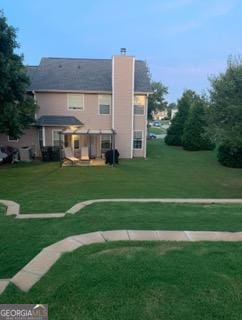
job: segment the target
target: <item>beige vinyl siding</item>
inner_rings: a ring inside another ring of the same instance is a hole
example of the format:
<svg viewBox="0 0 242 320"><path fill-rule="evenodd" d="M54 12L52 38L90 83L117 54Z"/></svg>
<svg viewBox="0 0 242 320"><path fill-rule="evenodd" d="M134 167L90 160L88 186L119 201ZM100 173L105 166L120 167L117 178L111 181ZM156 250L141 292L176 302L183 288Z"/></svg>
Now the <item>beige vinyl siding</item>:
<svg viewBox="0 0 242 320"><path fill-rule="evenodd" d="M99 115L97 110L98 106L98 94L84 94L84 100L85 106L84 111L76 110L68 110L67 105L67 93L51 92L37 92L36 95L39 108L38 113L38 118L42 115L55 115L70 116L74 116L84 124L84 128L89 129L112 129L112 115Z"/></svg>
<svg viewBox="0 0 242 320"><path fill-rule="evenodd" d="M133 77L134 73L134 57L130 56L113 56L113 75L112 73L113 80L113 127L116 132L116 148L119 150L121 158L132 158L133 154L132 142L133 128L133 87L134 81Z"/></svg>

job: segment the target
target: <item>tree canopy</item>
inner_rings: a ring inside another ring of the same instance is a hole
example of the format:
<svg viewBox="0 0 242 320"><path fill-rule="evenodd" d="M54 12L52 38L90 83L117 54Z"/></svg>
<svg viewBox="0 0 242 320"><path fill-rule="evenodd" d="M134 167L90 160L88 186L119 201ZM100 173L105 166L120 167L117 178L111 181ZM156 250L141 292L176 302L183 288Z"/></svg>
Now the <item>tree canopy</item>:
<svg viewBox="0 0 242 320"><path fill-rule="evenodd" d="M242 60L240 59L230 58L227 66L227 70L216 77L210 78L211 86L210 94L211 102L210 112L211 114L211 126L214 130L218 142L230 141L231 144L239 145L242 146Z"/></svg>
<svg viewBox="0 0 242 320"><path fill-rule="evenodd" d="M211 140L207 131L208 121L208 103L205 98L200 96L196 94L194 96L192 104L190 108L188 117L185 123L183 132L182 141L182 145L185 150L195 151L202 150L210 150L214 149L215 145Z"/></svg>
<svg viewBox="0 0 242 320"><path fill-rule="evenodd" d="M183 93L182 97L178 100L177 107L178 107L178 111L175 116L171 121L171 124L167 131L167 134L165 138L165 143L169 145L180 146L182 145L182 137L185 124L186 121L188 117L189 111L189 110L196 95L195 91L189 90L185 90Z"/></svg>
<svg viewBox="0 0 242 320"><path fill-rule="evenodd" d="M220 163L226 166L241 168L242 166L242 157L241 159L242 151L242 62L241 58L229 58L226 71L210 79L211 84L210 95L211 102L210 111L210 128L214 135L219 145L218 152L218 159Z"/></svg>
<svg viewBox="0 0 242 320"><path fill-rule="evenodd" d="M151 117L152 111L160 111L164 110L167 106L167 103L164 96L168 94L168 88L161 83L162 82L157 82L153 81L151 84L151 88L153 93L149 96L148 103L148 115L150 119Z"/></svg>
<svg viewBox="0 0 242 320"><path fill-rule="evenodd" d="M32 97L25 94L29 85L29 80L26 73L26 69L23 64L23 57L15 53L15 51L19 46L16 40L16 31L13 27L8 25L5 17L1 11L0 13L0 84L1 82L0 91L0 133L4 133L16 138L20 136L25 128L28 128L34 121L34 117L36 109L36 106Z"/></svg>

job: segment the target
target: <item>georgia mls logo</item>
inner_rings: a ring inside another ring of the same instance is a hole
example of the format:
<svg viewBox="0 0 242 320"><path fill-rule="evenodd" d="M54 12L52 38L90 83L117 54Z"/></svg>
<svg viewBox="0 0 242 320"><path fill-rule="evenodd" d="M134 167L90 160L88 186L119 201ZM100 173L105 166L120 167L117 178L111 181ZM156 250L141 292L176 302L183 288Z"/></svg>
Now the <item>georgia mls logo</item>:
<svg viewBox="0 0 242 320"><path fill-rule="evenodd" d="M0 307L0 320L48 320L48 305L44 304L35 304L37 305L29 304L1 304Z"/></svg>

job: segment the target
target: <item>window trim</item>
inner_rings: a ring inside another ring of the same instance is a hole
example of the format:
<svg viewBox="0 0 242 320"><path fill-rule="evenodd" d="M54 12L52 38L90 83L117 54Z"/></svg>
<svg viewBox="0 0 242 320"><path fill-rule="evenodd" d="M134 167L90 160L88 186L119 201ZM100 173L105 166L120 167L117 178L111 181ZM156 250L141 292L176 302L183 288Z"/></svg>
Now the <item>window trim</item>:
<svg viewBox="0 0 242 320"><path fill-rule="evenodd" d="M17 139L10 139L10 137L8 134L8 142L12 143L16 142L20 142L19 141L18 137Z"/></svg>
<svg viewBox="0 0 242 320"><path fill-rule="evenodd" d="M84 94L80 93L67 93L67 109L68 111L81 112L85 111L85 101ZM73 95L78 96L82 96L82 102L83 108L81 109L74 109L70 108L69 99L70 95L71 96Z"/></svg>
<svg viewBox="0 0 242 320"><path fill-rule="evenodd" d="M133 133L133 150L143 150L144 148L144 131L142 130L134 130ZM134 142L135 132L141 132L141 141L142 143L141 148L134 148Z"/></svg>
<svg viewBox="0 0 242 320"><path fill-rule="evenodd" d="M98 115L103 116L108 116L112 114L112 95L104 94L100 95L102 94L98 94ZM100 113L100 106L104 104L99 103L101 102L100 99L101 101L101 96L107 96L111 97L109 107L109 113L105 114Z"/></svg>

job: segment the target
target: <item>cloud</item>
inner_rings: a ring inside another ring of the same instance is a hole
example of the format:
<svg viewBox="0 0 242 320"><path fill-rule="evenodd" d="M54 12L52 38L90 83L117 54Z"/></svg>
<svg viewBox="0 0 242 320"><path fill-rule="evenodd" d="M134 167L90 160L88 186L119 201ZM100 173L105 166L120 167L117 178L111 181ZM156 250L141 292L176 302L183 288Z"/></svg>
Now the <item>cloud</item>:
<svg viewBox="0 0 242 320"><path fill-rule="evenodd" d="M212 17L223 16L228 14L237 6L238 2L237 0L232 0L228 1L222 0L224 1L219 0L221 1L216 1L212 3L209 4L207 13L209 17Z"/></svg>
<svg viewBox="0 0 242 320"><path fill-rule="evenodd" d="M203 63L191 64L181 64L177 63L174 65L168 65L164 66L164 64L157 62L150 63L151 72L155 79L162 78L167 80L171 79L175 79L183 83L184 79L189 80L196 81L200 79L206 79L210 76L224 71L226 67L226 60L222 59L220 60L216 59L210 59Z"/></svg>
<svg viewBox="0 0 242 320"><path fill-rule="evenodd" d="M189 5L194 4L198 1L196 0L168 0L166 1L159 2L157 3L153 3L150 7L149 5L149 10L157 13L158 12L162 12L176 10Z"/></svg>
<svg viewBox="0 0 242 320"><path fill-rule="evenodd" d="M194 7L194 17L197 11L198 12L196 17L167 27L163 30L169 35L174 35L180 33L182 33L199 28L206 24L208 21L217 17L225 16L235 9L238 4L238 0L232 0L228 1L223 0L215 1L206 3L205 1L201 7ZM188 3L194 3L194 1L190 0L180 0Z"/></svg>

